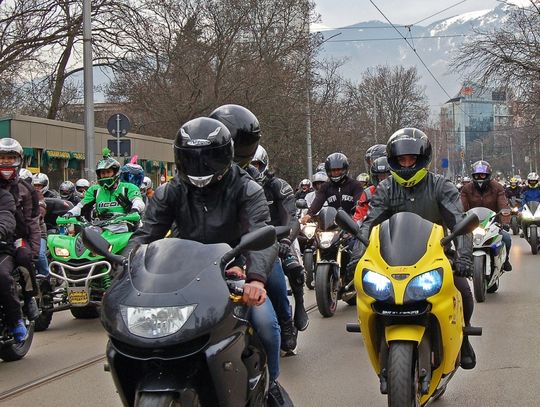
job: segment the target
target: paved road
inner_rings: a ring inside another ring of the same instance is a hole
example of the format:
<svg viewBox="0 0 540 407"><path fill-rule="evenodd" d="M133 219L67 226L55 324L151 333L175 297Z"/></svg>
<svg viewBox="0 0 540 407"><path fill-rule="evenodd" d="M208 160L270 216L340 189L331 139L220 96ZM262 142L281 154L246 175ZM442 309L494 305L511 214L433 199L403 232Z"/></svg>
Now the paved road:
<svg viewBox="0 0 540 407"><path fill-rule="evenodd" d="M522 239L514 238L512 253L514 271L504 276L498 293L489 295L485 303L476 305L473 323L484 326L484 336L472 339L478 358L477 368L472 371L459 371L441 400L433 404L439 407L462 406L540 406L540 353L538 349L540 341L540 257L531 255L528 245ZM60 378L0 402L1 406L33 407L38 406L120 406L109 374L103 371L103 361L98 361L80 370L72 370L75 366L103 354L106 339L98 321L74 320L67 311L55 315L50 330L36 335L32 349L25 359L12 363L0 363L0 400L5 391L56 372L68 372ZM378 393L378 382L369 364L360 335L345 333L344 324L355 320L355 309L343 304L332 319L323 319L316 310L311 315L311 323L307 332L301 334L299 355L282 360L281 381L289 391L297 407L337 406L354 407L381 407L386 405L386 398ZM313 293L309 292L308 302L314 303Z"/></svg>

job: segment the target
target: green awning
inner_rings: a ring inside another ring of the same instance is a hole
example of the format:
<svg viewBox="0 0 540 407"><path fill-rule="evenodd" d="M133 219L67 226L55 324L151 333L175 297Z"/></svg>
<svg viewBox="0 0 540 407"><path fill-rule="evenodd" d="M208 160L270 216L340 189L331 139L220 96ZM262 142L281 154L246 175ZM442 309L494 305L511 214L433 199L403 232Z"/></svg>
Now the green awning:
<svg viewBox="0 0 540 407"><path fill-rule="evenodd" d="M23 155L26 157L35 157L36 155L36 150L33 148L27 147L23 147Z"/></svg>
<svg viewBox="0 0 540 407"><path fill-rule="evenodd" d="M82 161L86 160L85 159L85 153L75 152L71 152L71 159Z"/></svg>
<svg viewBox="0 0 540 407"><path fill-rule="evenodd" d="M71 153L66 151L50 150L44 150L43 153L44 156L47 156L48 159L65 159L69 160L71 157Z"/></svg>

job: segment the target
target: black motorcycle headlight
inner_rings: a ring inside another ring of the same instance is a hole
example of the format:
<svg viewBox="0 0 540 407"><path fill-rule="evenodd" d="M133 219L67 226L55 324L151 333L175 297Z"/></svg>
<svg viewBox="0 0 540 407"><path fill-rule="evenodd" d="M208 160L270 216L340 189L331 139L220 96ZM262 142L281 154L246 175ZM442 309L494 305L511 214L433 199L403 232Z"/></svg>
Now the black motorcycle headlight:
<svg viewBox="0 0 540 407"><path fill-rule="evenodd" d="M369 296L379 301L387 301L394 298L394 293L392 283L389 278L383 275L367 269L364 269L363 273L362 282L362 287L364 292Z"/></svg>
<svg viewBox="0 0 540 407"><path fill-rule="evenodd" d="M404 302L414 302L426 300L427 298L436 294L441 290L443 281L443 270L439 268L421 274L411 279L406 288L405 293Z"/></svg>

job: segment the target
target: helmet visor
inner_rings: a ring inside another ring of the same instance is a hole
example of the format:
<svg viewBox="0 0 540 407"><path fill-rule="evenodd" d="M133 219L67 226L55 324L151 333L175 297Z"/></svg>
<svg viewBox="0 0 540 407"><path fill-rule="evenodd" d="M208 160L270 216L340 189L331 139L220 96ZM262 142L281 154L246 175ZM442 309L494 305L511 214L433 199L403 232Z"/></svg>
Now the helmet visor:
<svg viewBox="0 0 540 407"><path fill-rule="evenodd" d="M179 171L188 176L197 177L206 177L223 171L231 164L232 156L232 150L228 144L211 148L192 148L176 147L176 151L177 163Z"/></svg>

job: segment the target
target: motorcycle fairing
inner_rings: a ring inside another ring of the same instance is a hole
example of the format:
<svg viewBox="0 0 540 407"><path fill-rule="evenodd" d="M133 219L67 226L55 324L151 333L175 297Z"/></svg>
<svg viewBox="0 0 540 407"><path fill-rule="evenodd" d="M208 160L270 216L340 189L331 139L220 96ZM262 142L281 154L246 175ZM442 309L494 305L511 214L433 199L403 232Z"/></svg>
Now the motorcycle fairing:
<svg viewBox="0 0 540 407"><path fill-rule="evenodd" d="M318 223L319 228L325 231L337 228L337 224L335 223L335 219L337 212L336 208L330 207L323 207L317 215Z"/></svg>

